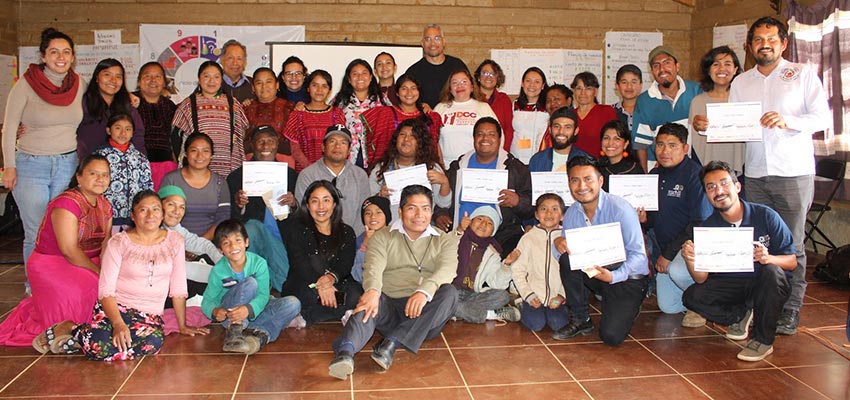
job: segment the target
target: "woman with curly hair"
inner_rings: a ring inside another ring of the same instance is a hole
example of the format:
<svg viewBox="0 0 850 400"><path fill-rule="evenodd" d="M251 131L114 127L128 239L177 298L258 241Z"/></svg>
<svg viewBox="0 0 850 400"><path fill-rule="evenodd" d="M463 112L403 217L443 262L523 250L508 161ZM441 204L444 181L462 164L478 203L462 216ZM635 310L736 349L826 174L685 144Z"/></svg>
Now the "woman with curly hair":
<svg viewBox="0 0 850 400"><path fill-rule="evenodd" d="M506 151L510 151L510 146L513 140L513 106L512 101L508 95L498 90L505 84L505 76L503 71L499 64L490 59L485 59L476 69L474 75L482 97L482 101L486 101L491 107L502 127L503 131L503 147Z"/></svg>
<svg viewBox="0 0 850 400"><path fill-rule="evenodd" d="M375 167L369 177L370 185L370 191L381 197L390 197L391 193L385 182L384 173L417 165L424 164L428 170L427 175L434 194L434 205L440 207L450 207L452 198L452 190L447 177L439 155L431 139L426 126L420 119L411 119L401 122L393 135L386 153L382 159ZM398 207L391 207L392 220L398 219Z"/></svg>

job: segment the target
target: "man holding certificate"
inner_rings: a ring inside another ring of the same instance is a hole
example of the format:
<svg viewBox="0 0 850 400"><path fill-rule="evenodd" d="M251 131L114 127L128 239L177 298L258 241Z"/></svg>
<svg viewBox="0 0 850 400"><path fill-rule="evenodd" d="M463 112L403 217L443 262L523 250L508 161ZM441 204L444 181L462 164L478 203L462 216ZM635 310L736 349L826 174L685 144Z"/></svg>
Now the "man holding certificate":
<svg viewBox="0 0 850 400"><path fill-rule="evenodd" d="M713 161L705 166L701 174L706 194L715 211L700 227L706 228L717 227L752 228L752 272L715 272L702 270L699 264L703 263L700 247L711 246L711 238L708 243L687 241L683 244L681 252L690 273L696 283L685 290L683 297L685 306L710 320L729 326L726 336L734 340L744 340L748 338L752 321L752 338L736 357L745 361L759 361L772 353L778 318L790 291L789 280L791 273L797 266L792 234L777 212L761 204L745 202L738 197L741 187L733 170L726 162ZM715 260L720 257L734 258L734 254L721 254L707 256ZM713 241L724 239L720 236Z"/></svg>
<svg viewBox="0 0 850 400"><path fill-rule="evenodd" d="M503 258L513 251L524 232L522 221L533 216L534 211L531 205L531 176L527 166L511 154L503 150L501 146L502 129L497 120L491 117L484 117L477 121L473 129L474 150L463 155L452 163L447 174L454 198L451 208L436 211L436 226L446 232L453 226L458 226L461 219L472 214L478 207L487 206L495 208L502 218L502 222L494 237L501 244Z"/></svg>
<svg viewBox="0 0 850 400"><path fill-rule="evenodd" d="M639 211L640 220L652 228L648 236L650 244L650 258L657 272L656 279L656 289L659 307L663 313L674 314L687 311L682 304L682 291L692 283L683 264L676 258L685 239L688 227L700 223L711 214L712 209L704 194L703 186L699 178L701 167L697 162L689 158L688 131L684 125L669 123L661 126L656 137L655 152L658 162L657 167L652 169L649 174L658 174L658 212L649 212ZM681 324L686 327L698 327L704 325L705 320L695 313L686 313Z"/></svg>
<svg viewBox="0 0 850 400"><path fill-rule="evenodd" d="M729 102L762 102L762 115L760 119L763 141L746 143L745 170L747 198L751 201L764 204L778 212L793 234L797 258L797 266L793 273L791 294L783 309L777 333L789 335L796 334L800 310L806 287L805 275L806 259L804 241L806 216L814 195L815 154L812 136L815 132L832 128L832 116L823 86L815 71L806 64L791 63L781 57L788 44L788 33L784 23L771 17L764 17L753 23L748 32L747 46L756 62L756 67L744 72L732 82Z"/></svg>
<svg viewBox="0 0 850 400"><path fill-rule="evenodd" d="M555 256L559 257L561 277L566 293L566 301L570 315L570 323L553 334L553 339L566 340L576 336L589 334L594 328L589 316L588 289L602 296L602 315L599 325L599 334L604 343L614 346L623 342L628 335L647 291L649 270L644 247L643 235L636 212L628 202L616 196L608 194L601 189L604 179L594 159L590 157L577 157L568 163L568 172L570 191L576 202L566 210L563 223L565 237L570 236L570 231L580 228L594 228L606 224L619 225L619 236L607 240L602 238L591 246L596 249L596 260L609 260L611 253L623 252L626 260L608 265L603 261L596 264L584 261L573 270L570 247L588 247L577 241L572 243L563 237L555 240ZM594 256L588 252L581 257L586 260Z"/></svg>

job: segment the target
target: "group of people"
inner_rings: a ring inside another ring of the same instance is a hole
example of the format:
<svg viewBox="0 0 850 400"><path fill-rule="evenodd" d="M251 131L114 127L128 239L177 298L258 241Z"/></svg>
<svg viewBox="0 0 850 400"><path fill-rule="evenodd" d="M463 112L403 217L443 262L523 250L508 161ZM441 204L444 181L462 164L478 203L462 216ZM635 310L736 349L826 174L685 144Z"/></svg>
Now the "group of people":
<svg viewBox="0 0 850 400"><path fill-rule="evenodd" d="M829 127L830 114L821 82L809 67L782 59L788 34L784 23L767 16L751 25L746 42L757 66L744 73L735 53L725 46L712 49L701 60L701 83L681 79L676 51L666 45L653 49L646 59L654 80L644 92L641 69L629 63L618 70L615 85L621 100L612 105L598 104L599 79L591 72L578 73L569 86L549 83L541 68L526 69L516 101L499 91L506 78L498 63L485 59L472 74L464 62L445 53L447 39L438 25L426 26L422 38L423 58L396 79L393 55L380 52L372 64L359 58L348 63L340 90L331 98L332 78L325 70L310 71L295 55L284 61L279 75L267 67L245 76L246 48L234 39L224 44L219 62L207 61L199 67L197 89L177 106L163 95L164 70L158 63L145 64L139 73L139 92L127 93L122 64L112 59L100 61L88 87L72 69L74 54L72 38L51 29L45 30L40 48L43 63L31 65L10 95L3 134L4 185L13 191L24 221L27 278L31 293L0 326L0 343L59 353L82 352L92 359L127 359L158 352L165 333L206 334L209 329L193 326L216 320L226 328L223 350L252 354L277 338L283 329L337 320L344 324L328 373L344 380L354 371L354 357L378 329L384 338L374 346L371 358L384 369L390 368L397 348L415 352L454 318L476 324L492 320L519 322L534 332L549 326L556 340L567 340L596 330L589 316L590 291L601 299L600 339L614 346L625 341L648 293L654 292L663 313L682 313L685 327L702 326L708 320L728 326L727 337L748 342L737 358L755 362L771 354L776 333L795 334L805 286L804 220L813 195L814 154L811 132ZM707 273L695 270L693 231L695 227L753 227L753 273ZM746 143L708 143L706 103L761 101L763 141ZM566 230L618 222L627 258L621 263L572 269ZM606 192L611 175L658 174L658 211L647 211ZM275 197L258 197L243 190L244 162L287 162L287 188ZM464 197L464 174L476 169L506 171L507 183L492 203ZM532 199L531 172L566 173L571 199L550 192ZM387 183L390 172L424 165L428 184L396 188ZM269 205L288 206L289 214L272 213ZM200 306L202 317L187 311L187 303Z"/></svg>

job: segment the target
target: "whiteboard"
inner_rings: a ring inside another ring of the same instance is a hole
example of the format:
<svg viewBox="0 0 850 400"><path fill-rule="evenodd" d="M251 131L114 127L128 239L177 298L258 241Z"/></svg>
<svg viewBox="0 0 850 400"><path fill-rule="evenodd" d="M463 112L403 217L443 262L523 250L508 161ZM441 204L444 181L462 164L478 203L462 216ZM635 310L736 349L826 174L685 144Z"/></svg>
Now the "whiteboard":
<svg viewBox="0 0 850 400"><path fill-rule="evenodd" d="M266 42L270 47L271 67L276 73L280 73L283 61L290 56L295 55L303 61L309 72L319 69L323 69L332 75L333 86L329 101L339 91L346 67L352 60L360 58L366 61L374 68L374 58L380 53L384 51L393 55L397 65L396 79L407 70L407 68L422 58L422 48L418 46L372 43L328 42Z"/></svg>

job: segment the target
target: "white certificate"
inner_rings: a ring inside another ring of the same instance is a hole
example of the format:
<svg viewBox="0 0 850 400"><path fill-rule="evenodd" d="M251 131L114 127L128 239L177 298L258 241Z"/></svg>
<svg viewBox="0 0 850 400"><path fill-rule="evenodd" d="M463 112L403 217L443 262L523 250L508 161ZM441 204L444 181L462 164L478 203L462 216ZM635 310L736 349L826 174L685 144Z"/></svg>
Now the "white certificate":
<svg viewBox="0 0 850 400"><path fill-rule="evenodd" d="M275 190L282 187L284 195L288 186L288 164L284 162L260 161L247 161L243 163L243 177L242 181L243 189L248 196L261 196L266 192Z"/></svg>
<svg viewBox="0 0 850 400"><path fill-rule="evenodd" d="M706 115L709 121L709 125L706 131L707 137L707 142L755 142L762 141L762 128L760 122L762 114L762 102L737 102L735 103L715 103L706 105Z"/></svg>
<svg viewBox="0 0 850 400"><path fill-rule="evenodd" d="M507 189L508 181L508 170L474 169L461 169L462 182L461 197L461 201L494 204L498 204L499 191Z"/></svg>
<svg viewBox="0 0 850 400"><path fill-rule="evenodd" d="M658 211L658 175L654 174L642 175L609 175L609 193L619 196L626 200L635 208L643 207L647 211Z"/></svg>
<svg viewBox="0 0 850 400"><path fill-rule="evenodd" d="M542 194L549 193L554 193L560 195L566 206L568 206L575 202L570 193L567 174L564 172L531 172L532 190L532 204L536 204L537 200Z"/></svg>
<svg viewBox="0 0 850 400"><path fill-rule="evenodd" d="M390 201L392 205L399 205L401 193L405 187L418 184L430 189L431 185L427 177L427 168L425 164L418 164L413 166L396 170L384 172L383 176L387 187L391 190Z"/></svg>
<svg viewBox="0 0 850 400"><path fill-rule="evenodd" d="M289 205L280 205L277 199L287 192L286 188L280 188L263 193L262 196L266 205L274 217L279 220L282 220L288 217L290 210Z"/></svg>
<svg viewBox="0 0 850 400"><path fill-rule="evenodd" d="M754 272L753 255L753 228L749 227L739 228L720 228L694 227L694 248L695 254L694 267L695 271L719 273L732 272Z"/></svg>
<svg viewBox="0 0 850 400"><path fill-rule="evenodd" d="M571 270L579 270L596 266L605 266L625 261L626 256L620 223L616 222L573 229L565 230L564 235L570 252L569 257Z"/></svg>

